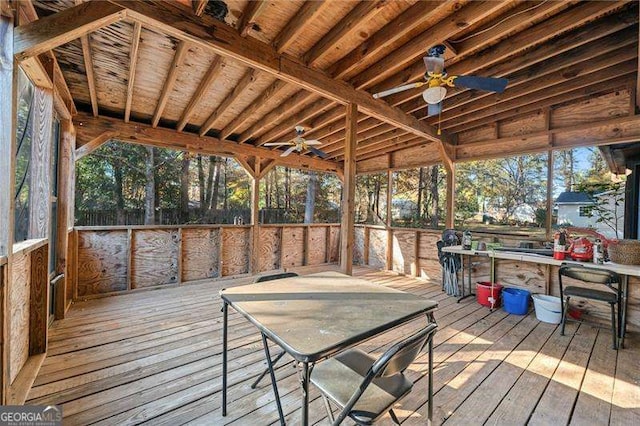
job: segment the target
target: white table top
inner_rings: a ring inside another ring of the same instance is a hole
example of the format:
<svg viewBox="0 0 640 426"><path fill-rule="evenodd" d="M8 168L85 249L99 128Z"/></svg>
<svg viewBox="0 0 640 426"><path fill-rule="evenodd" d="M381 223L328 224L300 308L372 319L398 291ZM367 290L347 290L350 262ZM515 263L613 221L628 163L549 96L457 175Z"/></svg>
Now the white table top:
<svg viewBox="0 0 640 426"><path fill-rule="evenodd" d="M530 262L550 265L559 266L565 263L574 264L579 264L589 268L613 271L619 274L640 277L640 265L629 265L619 264L612 262L606 262L603 264L598 264L591 262L581 262L568 259L564 260L557 260L550 256L517 252L486 250L464 250L461 245L444 247L441 249L445 252L467 255L478 256L485 256L492 257L496 259L514 260L524 262Z"/></svg>

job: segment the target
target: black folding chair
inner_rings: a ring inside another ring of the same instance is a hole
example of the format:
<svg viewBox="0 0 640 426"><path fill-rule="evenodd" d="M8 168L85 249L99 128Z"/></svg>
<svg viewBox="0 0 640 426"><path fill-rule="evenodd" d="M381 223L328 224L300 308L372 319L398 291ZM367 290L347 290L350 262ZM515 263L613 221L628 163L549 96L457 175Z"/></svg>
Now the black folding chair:
<svg viewBox="0 0 640 426"><path fill-rule="evenodd" d="M612 271L589 268L579 265L569 265L565 264L560 267L559 272L559 282L562 314L561 329L561 334L564 335L565 326L570 297L576 297L604 302L609 304L611 309L611 316L613 340L613 350L618 348L617 341L616 322L619 330L621 326L620 308L622 295L621 288L621 281L619 275ZM604 285L609 289L601 290L596 288L590 287L568 286L564 287L562 277L567 277L587 283L592 284ZM616 318L615 304L618 306L618 314Z"/></svg>
<svg viewBox="0 0 640 426"><path fill-rule="evenodd" d="M292 272L286 272L280 273L260 276L255 279L253 283L260 283L275 280L294 277L300 276L296 273ZM250 388L255 389L258 384L270 371L268 365L265 369L253 383ZM285 351L280 351L270 362L272 366L276 364L286 353ZM268 349L266 346L264 351L268 354ZM267 341L263 338L265 346Z"/></svg>
<svg viewBox="0 0 640 426"><path fill-rule="evenodd" d="M436 323L431 323L416 333L394 345L381 356L377 360L359 349L348 350L316 365L311 373L310 381L319 389L323 397L330 421L335 425L339 425L348 416L359 425L371 425L388 411L395 424L401 424L392 409L393 405L412 390L413 383L402 374L415 360L428 342L429 348L429 372L428 417L430 422L432 414L432 340L437 328ZM330 401L338 405L343 411L334 419Z"/></svg>

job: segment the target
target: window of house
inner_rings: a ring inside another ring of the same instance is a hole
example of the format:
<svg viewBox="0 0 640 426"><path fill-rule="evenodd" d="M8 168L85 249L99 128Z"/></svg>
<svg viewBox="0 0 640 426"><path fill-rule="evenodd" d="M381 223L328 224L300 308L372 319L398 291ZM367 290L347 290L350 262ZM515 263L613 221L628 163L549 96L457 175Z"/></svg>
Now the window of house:
<svg viewBox="0 0 640 426"><path fill-rule="evenodd" d="M593 213L593 207L591 206L580 206L579 209L579 216L584 217L591 217Z"/></svg>

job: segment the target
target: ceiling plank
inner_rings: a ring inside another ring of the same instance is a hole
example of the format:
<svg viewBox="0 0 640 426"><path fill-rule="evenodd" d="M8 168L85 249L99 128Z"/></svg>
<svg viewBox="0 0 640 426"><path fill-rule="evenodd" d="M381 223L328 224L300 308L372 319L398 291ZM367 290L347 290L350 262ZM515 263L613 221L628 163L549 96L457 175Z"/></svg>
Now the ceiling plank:
<svg viewBox="0 0 640 426"><path fill-rule="evenodd" d="M371 66L350 81L358 89L370 86L401 70L425 54L427 49L431 46L449 38L460 32L464 28L476 23L511 4L510 2L483 1L474 1L455 13L451 18L444 19L431 27L381 60Z"/></svg>
<svg viewBox="0 0 640 426"><path fill-rule="evenodd" d="M207 136L203 137L193 134L160 127L155 128L147 124L130 122L125 124L124 121L101 116L97 118L85 113L80 113L73 119L77 132L77 144L79 148L88 142L106 132L111 132L112 137L129 142L149 145L192 152L231 157L238 155L255 156L265 159L273 159L288 167L312 169L320 171L341 172L341 165L338 163L310 157L293 154L287 157L281 157L279 152L249 145L240 145L236 143Z"/></svg>
<svg viewBox="0 0 640 426"><path fill-rule="evenodd" d="M256 20L261 13L268 4L268 1L260 0L250 0L246 6L238 23L238 30L241 36L245 37L254 24Z"/></svg>
<svg viewBox="0 0 640 426"><path fill-rule="evenodd" d="M442 7L450 7L455 8L457 5L447 1L419 1L382 28L340 60L329 68L329 74L335 77L342 78L347 77L353 70L357 68L365 58L376 56L386 48L397 42L404 36L420 26L424 21L425 16L429 13L433 12Z"/></svg>
<svg viewBox="0 0 640 426"><path fill-rule="evenodd" d="M291 110L300 108L310 97L308 92L301 90L273 109L253 125L240 134L238 141L243 143L249 140L255 135L260 135L263 130L269 126L279 122L279 120ZM313 95L312 99L318 99L320 96Z"/></svg>
<svg viewBox="0 0 640 426"><path fill-rule="evenodd" d="M209 68L203 77L182 114L177 126L177 131L182 131L188 123L192 116L197 106L208 91L210 87L223 69L224 69L225 65L224 59L217 55L213 60Z"/></svg>
<svg viewBox="0 0 640 426"><path fill-rule="evenodd" d="M126 9L114 4L103 2L85 2L85 3L69 8L57 13L37 20L27 24L16 27L14 35L14 54L17 60L21 62L30 57L34 57L78 38L84 35L122 20L126 15Z"/></svg>
<svg viewBox="0 0 640 426"><path fill-rule="evenodd" d="M462 106L448 110L437 117L430 117L436 122L440 122L443 127L448 126L450 121L465 116L473 115L472 120L485 116L484 111L507 101L525 97L531 94L541 91L549 92L549 96L560 93L559 89L573 90L579 85L582 78L595 72L612 68L610 72L615 73L615 65L637 58L634 50L624 46L617 49L609 51L593 58L587 58L582 62L562 68L550 74L542 72L540 76L522 84L507 88L502 94L493 94L486 96Z"/></svg>
<svg viewBox="0 0 640 426"><path fill-rule="evenodd" d="M89 40L90 35L81 35L81 42L85 69L93 115L96 116L99 114L94 69L90 39Z"/></svg>
<svg viewBox="0 0 640 426"><path fill-rule="evenodd" d="M409 134L400 129L392 129L392 130L370 138L364 139L358 138L357 155L364 151L365 153L367 148L376 147L389 141L397 142L416 138L415 135ZM329 152L323 149L323 151L328 155L325 159L335 159L343 155L344 151L344 146Z"/></svg>
<svg viewBox="0 0 640 426"><path fill-rule="evenodd" d="M248 69L238 82L235 85L233 89L204 123L200 130L200 136L204 136L213 126L215 123L239 97L256 79L256 71L253 69Z"/></svg>
<svg viewBox="0 0 640 426"><path fill-rule="evenodd" d="M292 132L295 126L299 124L302 125L309 119L323 112L325 108L332 107L333 103L326 99L321 98L297 113L289 116L277 126L261 136L255 143L255 145L262 145L265 143L275 141L282 136Z"/></svg>
<svg viewBox="0 0 640 426"><path fill-rule="evenodd" d="M130 118L131 109L133 98L137 62L142 26L140 23L134 23L134 28L132 36L130 55L129 70L125 108L124 121L128 122Z"/></svg>
<svg viewBox="0 0 640 426"><path fill-rule="evenodd" d="M454 129L457 133L460 127L466 126L470 123L487 122L488 119L494 120L494 116L507 110L511 110L533 104L534 106L545 99L552 98L559 95L603 82L623 75L630 74L636 71L637 62L634 58L607 68L584 75L581 79L576 79L558 83L552 86L530 94L526 96L518 97L488 106L482 110L476 111L471 114L451 119L442 123L443 128Z"/></svg>
<svg viewBox="0 0 640 426"><path fill-rule="evenodd" d="M284 52L304 29L311 22L318 16L319 16L324 6L329 2L323 1L306 1L294 16L273 40L273 44L277 52L280 53Z"/></svg>
<svg viewBox="0 0 640 426"><path fill-rule="evenodd" d="M287 87L287 83L281 80L276 80L265 90L239 114L220 132L220 138L227 139L232 134L260 108L267 103L283 89Z"/></svg>
<svg viewBox="0 0 640 426"><path fill-rule="evenodd" d="M162 90L152 121L152 126L157 127L165 108L178 76L178 72L183 63L184 57L188 49L188 43L182 39L177 45L173 60L171 64L165 81Z"/></svg>
<svg viewBox="0 0 640 426"><path fill-rule="evenodd" d="M635 74L632 72L625 75L617 76L606 75L607 79L597 82L594 84L565 93L559 94L539 100L517 108L507 109L495 113L491 118L492 122L495 122L513 117L513 116L524 114L567 102L588 98L598 94L602 94L628 87L632 79L635 81ZM457 133L486 125L487 119L474 120L457 127L454 131Z"/></svg>
<svg viewBox="0 0 640 426"><path fill-rule="evenodd" d="M303 56L303 61L308 64L314 64L320 59L345 37L357 29L359 25L368 21L375 17L389 2L382 0L371 1L365 0L360 2L324 36Z"/></svg>
<svg viewBox="0 0 640 426"><path fill-rule="evenodd" d="M244 38L223 23L213 19L198 18L173 5L165 3L156 3L131 2L120 0L109 0L113 4L117 4L127 9L127 16L171 36L186 40L202 47L212 52L235 58L251 67L263 70L308 90L340 103L356 103L362 111L383 121L393 124L419 136L432 140L449 139L446 134L438 135L436 129L379 100L375 99L365 91L355 89L347 83L332 79L323 72L307 67L298 60L285 55L278 54L271 46L250 37Z"/></svg>
<svg viewBox="0 0 640 426"><path fill-rule="evenodd" d="M412 139L400 142L394 143L392 147L388 146L367 152L365 152L358 154L357 159L358 161L362 161L384 155L386 156L392 153L406 149L425 144L424 139L418 138L414 136ZM438 162L442 161L439 158ZM341 157L338 157L337 160Z"/></svg>

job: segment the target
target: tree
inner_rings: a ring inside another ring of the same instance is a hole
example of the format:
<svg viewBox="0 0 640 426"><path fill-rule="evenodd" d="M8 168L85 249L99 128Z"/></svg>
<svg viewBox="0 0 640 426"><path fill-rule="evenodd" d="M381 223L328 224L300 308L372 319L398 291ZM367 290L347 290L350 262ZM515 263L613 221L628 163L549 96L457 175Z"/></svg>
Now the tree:
<svg viewBox="0 0 640 426"><path fill-rule="evenodd" d="M315 206L315 199L317 186L318 182L317 173L311 171L308 175L307 191L306 198L304 219L304 223L313 223L314 212Z"/></svg>
<svg viewBox="0 0 640 426"><path fill-rule="evenodd" d="M155 224L155 172L154 174L155 164L154 151L153 147L147 146L146 151L147 156L145 164L145 206L144 225L150 225Z"/></svg>

